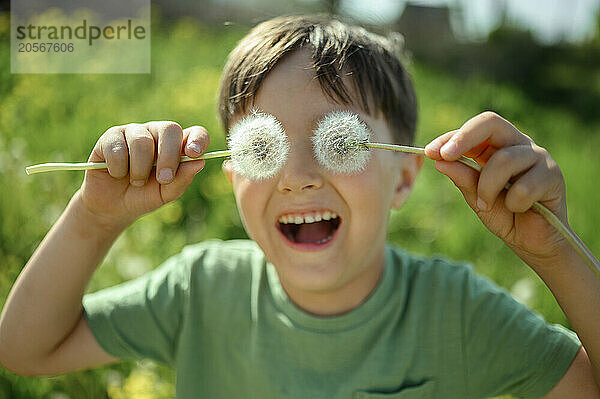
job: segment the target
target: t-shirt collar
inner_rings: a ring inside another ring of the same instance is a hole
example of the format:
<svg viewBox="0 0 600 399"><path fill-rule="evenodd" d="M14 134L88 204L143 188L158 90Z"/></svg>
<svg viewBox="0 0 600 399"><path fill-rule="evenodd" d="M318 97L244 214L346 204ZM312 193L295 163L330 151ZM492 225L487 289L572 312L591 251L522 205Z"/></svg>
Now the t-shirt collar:
<svg viewBox="0 0 600 399"><path fill-rule="evenodd" d="M392 263L391 249L386 246L385 253L385 258L382 276L376 287L367 298L357 307L348 312L338 316L317 316L309 313L300 308L292 302L283 288L280 282L276 269L270 262L266 262L266 271L269 289L269 293L277 310L283 313L293 323L302 328L322 332L330 332L350 329L359 326L375 315L385 304L392 292L396 271Z"/></svg>

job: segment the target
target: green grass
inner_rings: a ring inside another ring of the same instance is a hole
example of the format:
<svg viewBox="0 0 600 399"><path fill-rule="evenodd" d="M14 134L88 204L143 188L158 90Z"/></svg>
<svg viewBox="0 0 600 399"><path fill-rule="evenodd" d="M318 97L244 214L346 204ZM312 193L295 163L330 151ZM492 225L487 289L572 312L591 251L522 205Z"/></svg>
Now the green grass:
<svg viewBox="0 0 600 399"><path fill-rule="evenodd" d="M184 126L201 123L212 133L210 150L224 149L224 137L216 119L215 102L219 76L227 54L245 31L230 27L218 31L200 26L192 20L182 19L175 24L152 27L152 75L10 75L8 39L0 42L0 262L0 306L4 301L19 272L82 182L83 174L78 171L29 176L23 172L26 165L51 161L85 161L96 140L108 127L123 123L165 119L177 121ZM416 63L411 68L419 97L420 119L417 143L423 145L437 135L460 126L469 118L484 110L496 110L550 151L561 167L567 183L569 218L573 228L595 253L600 251L600 239L594 228L600 218L597 170L600 165L595 149L600 148L599 124L585 124L573 113L529 102L518 87L494 84L480 77L459 80L441 71ZM413 193L405 206L391 216L390 240L414 253L443 255L451 259L472 262L477 270L513 292L550 322L566 324L566 320L549 291L526 265L483 227L449 180L435 171L431 161L426 161ZM180 200L140 219L121 236L90 283L89 290L95 290L121 282L153 268L187 244L215 237L225 239L245 237L229 184L221 172L219 162L209 161L205 170ZM118 365L51 378L23 378L0 369L0 398L59 398L61 393L73 398L160 398L173 396L174 372L165 367L146 362L126 362ZM0 37L8 38L8 19L0 19Z"/></svg>

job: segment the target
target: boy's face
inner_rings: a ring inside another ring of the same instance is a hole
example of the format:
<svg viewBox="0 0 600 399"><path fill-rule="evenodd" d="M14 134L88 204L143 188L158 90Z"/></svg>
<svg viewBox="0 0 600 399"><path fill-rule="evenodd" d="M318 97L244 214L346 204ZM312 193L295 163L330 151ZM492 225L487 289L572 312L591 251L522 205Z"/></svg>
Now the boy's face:
<svg viewBox="0 0 600 399"><path fill-rule="evenodd" d="M423 158L382 150L372 150L371 158L364 172L353 175L332 174L319 165L313 155L311 136L319 120L334 110L349 110L358 114L373 131L373 141L392 142L392 135L382 117L375 119L363 113L360 109L337 104L324 94L310 65L310 54L300 49L282 60L263 82L254 102L255 109L276 117L286 132L290 145L290 151L286 163L275 177L258 182L249 180L234 172L229 162L224 163L224 170L233 185L239 211L248 234L260 247L277 270L283 288L295 303L309 312L326 315L345 312L359 305L377 285L382 269L389 211L391 207L399 207L407 197ZM335 231L331 223L321 228L310 226L290 240L284 232L290 233L280 223L282 216L315 218L326 211L336 213L340 224ZM311 233L317 239L323 240L333 233L333 237L321 244L299 244L292 241L311 241ZM231 122L235 123L245 115L240 115Z"/></svg>

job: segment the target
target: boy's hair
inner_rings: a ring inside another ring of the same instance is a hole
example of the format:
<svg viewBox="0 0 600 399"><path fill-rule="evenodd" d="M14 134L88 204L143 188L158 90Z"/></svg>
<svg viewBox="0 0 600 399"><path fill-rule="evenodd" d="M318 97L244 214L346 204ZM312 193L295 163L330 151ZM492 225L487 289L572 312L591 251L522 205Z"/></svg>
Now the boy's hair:
<svg viewBox="0 0 600 399"><path fill-rule="evenodd" d="M232 117L247 112L267 74L287 55L301 48L307 48L311 51L314 70L323 92L339 104L356 104L367 114L376 118L381 111L396 141L401 144L412 144L415 132L417 115L416 98L412 84L400 60L403 49L403 40L401 34L393 33L385 37L368 32L362 27L348 25L332 17L321 15L280 16L257 25L241 40L230 54L224 68L219 91L219 114L224 130L229 130ZM349 77L355 89L350 92L341 78L342 73Z"/></svg>

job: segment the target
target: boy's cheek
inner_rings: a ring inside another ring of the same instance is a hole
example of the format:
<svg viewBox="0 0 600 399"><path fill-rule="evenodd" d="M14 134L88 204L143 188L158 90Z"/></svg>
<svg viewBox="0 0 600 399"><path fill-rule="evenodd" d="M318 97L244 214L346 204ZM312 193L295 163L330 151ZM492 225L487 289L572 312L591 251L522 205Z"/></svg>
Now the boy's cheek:
<svg viewBox="0 0 600 399"><path fill-rule="evenodd" d="M245 181L238 182L234 188L234 195L235 195L239 213L245 228L248 231L260 218L264 217L264 212L267 207L267 198L264 187L259 183L252 183L245 179Z"/></svg>

